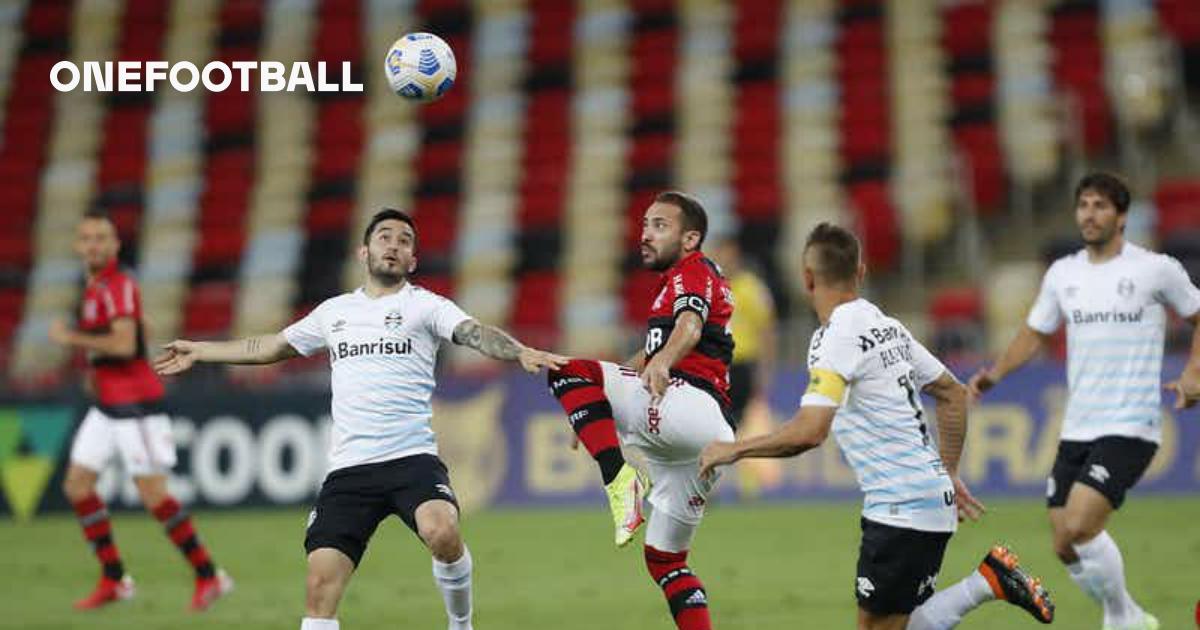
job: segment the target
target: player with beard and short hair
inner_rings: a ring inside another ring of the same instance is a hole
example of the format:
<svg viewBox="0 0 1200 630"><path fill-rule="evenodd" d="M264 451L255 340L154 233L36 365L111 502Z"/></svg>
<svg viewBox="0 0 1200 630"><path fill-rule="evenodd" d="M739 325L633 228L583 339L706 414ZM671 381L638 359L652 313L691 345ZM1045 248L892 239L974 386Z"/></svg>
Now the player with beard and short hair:
<svg viewBox="0 0 1200 630"><path fill-rule="evenodd" d="M190 514L168 490L167 475L177 461L170 419L163 406L164 388L146 360L145 327L139 286L133 275L119 266L117 258L120 246L115 226L106 213L97 210L86 213L76 228L75 249L86 269L87 282L81 304L78 330L73 330L57 320L50 329L50 339L68 348L87 351L89 364L88 388L94 395L94 402L76 432L63 485L64 492L79 519L86 539L102 566L102 575L91 594L75 603L76 609L93 609L135 596L134 581L125 571L113 534L107 507L95 491L99 474L115 454L120 456L125 473L131 476L144 506L163 525L168 536L192 566L196 582L191 604L192 610L203 610L233 589L233 580L214 564L194 528Z"/></svg>
<svg viewBox="0 0 1200 630"><path fill-rule="evenodd" d="M821 325L812 336L808 354L809 382L798 411L790 421L768 435L713 442L701 454L701 474L708 477L721 467L747 457L791 457L819 447L832 431L865 496L860 523L862 532L855 585L858 630L948 630L957 626L968 613L989 601L1001 599L1026 610L1042 623L1052 622L1054 607L1045 589L1019 567L1016 556L1002 545L991 548L975 571L948 588L934 592L947 544L962 518L977 519L984 509L957 474L967 427L967 389L902 324L859 295L865 271L858 239L846 229L824 222L811 231L802 254L805 287ZM928 427L920 396L923 391L937 401L937 443Z"/></svg>
<svg viewBox="0 0 1200 630"><path fill-rule="evenodd" d="M707 215L698 200L681 192L660 193L644 214L640 252L643 266L662 273L650 311L645 347L625 365L577 359L549 373L549 386L563 407L578 438L599 465L612 510L618 547L627 544L644 520L641 503L648 485L622 456L621 445L635 446L644 454L651 484L648 500L652 508L645 537L644 557L651 576L662 590L676 625L680 630L707 630L712 627L703 585L686 563L691 541L703 515L711 484L698 479L698 457L703 446L711 440L733 438L729 417L728 372L734 344L728 327L733 310L728 284L713 263L700 251L707 232Z"/></svg>
<svg viewBox="0 0 1200 630"><path fill-rule="evenodd" d="M1117 630L1153 630L1161 626L1155 617L1141 609L1126 589L1122 553L1106 529L1107 521L1147 469L1162 439L1161 374L1168 306L1194 326L1190 357L1180 377L1166 387L1177 395L1176 409L1188 408L1200 400L1200 294L1177 259L1128 243L1123 234L1132 195L1119 177L1096 172L1081 179L1075 190L1075 216L1085 248L1056 260L1046 273L1025 325L994 366L980 370L968 383L973 395L979 396L1033 358L1065 321L1067 332L1068 399L1057 456L1048 480L1047 497L1054 550L1080 588L1103 607L1103 628Z"/></svg>
<svg viewBox="0 0 1200 630"><path fill-rule="evenodd" d="M305 542L308 559L306 614L300 630L337 630L337 605L378 524L389 515L396 514L427 545L433 557L433 575L444 600L450 630L469 630L472 626L472 558L460 535L458 506L445 465L440 461L431 422L436 359L439 346L446 341L470 347L491 358L517 362L530 373L567 364L563 357L526 347L503 331L474 320L450 300L408 282L417 265L415 221L399 210L385 209L375 214L366 229L357 255L367 274L364 287L325 301L305 317L276 334L223 342L173 341L154 365L161 374L178 374L198 362L264 364L325 350L330 354L333 421L329 469L310 517Z"/></svg>

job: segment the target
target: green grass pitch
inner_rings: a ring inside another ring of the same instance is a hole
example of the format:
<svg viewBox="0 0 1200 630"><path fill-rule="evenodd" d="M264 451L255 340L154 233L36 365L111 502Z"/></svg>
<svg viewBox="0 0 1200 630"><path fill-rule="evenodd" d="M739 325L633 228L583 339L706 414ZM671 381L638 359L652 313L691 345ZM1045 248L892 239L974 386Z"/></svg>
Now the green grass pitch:
<svg viewBox="0 0 1200 630"><path fill-rule="evenodd" d="M186 565L149 516L131 511L114 518L116 540L140 590L135 600L92 613L74 613L69 604L90 588L99 571L72 518L60 515L22 524L0 520L2 627L28 629L153 629L182 628L297 629L303 612L304 556L301 546L307 509L199 513L195 524L218 562L237 579L237 590L204 615L184 612L192 584ZM475 559L476 628L480 630L673 629L662 596L647 577L638 544L622 550L613 549L607 512L599 505L592 509L496 510L467 515L463 528ZM853 580L858 536L857 506L847 503L817 504L713 505L699 533L689 562L707 584L715 626L722 629L851 628L854 620ZM1200 498L1133 497L1109 529L1121 545L1133 594L1171 630L1194 628L1193 610L1200 593ZM397 518L382 524L338 611L343 628L445 628L441 602L431 578L429 556ZM963 526L951 542L939 581L946 587L973 568L993 540L1012 543L1027 567L1044 577L1058 604L1058 629L1099 629L1101 613L1075 586L1050 552L1048 530L1040 501L993 501L983 522ZM1039 626L1021 610L991 602L959 626L966 629L1003 629Z"/></svg>

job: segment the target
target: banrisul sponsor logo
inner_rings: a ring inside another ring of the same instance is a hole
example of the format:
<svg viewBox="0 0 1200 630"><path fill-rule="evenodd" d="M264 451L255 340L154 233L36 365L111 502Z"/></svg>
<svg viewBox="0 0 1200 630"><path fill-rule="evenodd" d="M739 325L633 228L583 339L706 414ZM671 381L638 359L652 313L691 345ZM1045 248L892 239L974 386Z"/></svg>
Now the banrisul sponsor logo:
<svg viewBox="0 0 1200 630"><path fill-rule="evenodd" d="M1113 323L1139 323L1143 321L1144 312L1144 308L1140 308L1135 311L1121 311L1116 309L1103 311L1085 311L1080 309L1076 309L1071 312L1071 319L1074 324Z"/></svg>
<svg viewBox="0 0 1200 630"><path fill-rule="evenodd" d="M7 508L20 520L27 520L35 514L43 498L48 485L64 453L64 447L75 417L70 407L57 406L15 406L0 408L0 485Z"/></svg>
<svg viewBox="0 0 1200 630"><path fill-rule="evenodd" d="M331 348L332 359L336 361L342 359L361 356L380 355L405 355L413 353L413 344L411 339L398 340L394 339L381 338L376 341L356 343L342 341Z"/></svg>

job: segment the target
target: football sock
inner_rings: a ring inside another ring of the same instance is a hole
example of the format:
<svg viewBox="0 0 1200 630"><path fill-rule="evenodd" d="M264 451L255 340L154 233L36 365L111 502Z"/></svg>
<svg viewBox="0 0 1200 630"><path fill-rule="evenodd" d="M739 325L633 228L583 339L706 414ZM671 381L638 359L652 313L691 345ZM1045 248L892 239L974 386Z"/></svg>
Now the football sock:
<svg viewBox="0 0 1200 630"><path fill-rule="evenodd" d="M1123 563L1121 553L1115 542L1105 530L1086 543L1073 545L1079 559L1078 563L1068 566L1068 570L1073 580L1087 593L1103 605L1105 622L1120 626L1139 621L1143 615L1142 609L1136 604L1126 588Z"/></svg>
<svg viewBox="0 0 1200 630"><path fill-rule="evenodd" d="M306 617L302 619L300 630L340 630L338 619L327 619Z"/></svg>
<svg viewBox="0 0 1200 630"><path fill-rule="evenodd" d="M168 495L163 501L153 508L152 513L157 520L164 525L167 535L189 562L195 571L197 578L211 578L215 576L214 567L207 550L200 541L193 527L190 516L182 507L174 497Z"/></svg>
<svg viewBox="0 0 1200 630"><path fill-rule="evenodd" d="M948 630L957 626L965 615L982 604L995 598L993 591L984 577L976 570L950 587L937 592L915 610L911 615L906 630Z"/></svg>
<svg viewBox="0 0 1200 630"><path fill-rule="evenodd" d="M108 511L102 500L94 493L77 502L73 503L73 507L83 531L85 538L102 566L103 575L110 580L121 580L124 575L124 570L118 550L113 539Z"/></svg>
<svg viewBox="0 0 1200 630"><path fill-rule="evenodd" d="M462 556L454 562L444 563L434 558L432 564L432 570L435 581L442 594L451 630L467 630L471 629L472 605L472 558L468 548L464 547Z"/></svg>
<svg viewBox="0 0 1200 630"><path fill-rule="evenodd" d="M707 605L707 597L702 583L686 564L688 552L664 552L646 544L644 548L645 560L651 576L662 590L667 601L676 626L680 630L711 630L711 622Z"/></svg>
<svg viewBox="0 0 1200 630"><path fill-rule="evenodd" d="M625 462L620 449L612 407L604 394L602 369L599 362L575 359L561 369L548 371L548 380L551 391L561 404L576 435L599 466L604 484L609 484L618 474Z"/></svg>

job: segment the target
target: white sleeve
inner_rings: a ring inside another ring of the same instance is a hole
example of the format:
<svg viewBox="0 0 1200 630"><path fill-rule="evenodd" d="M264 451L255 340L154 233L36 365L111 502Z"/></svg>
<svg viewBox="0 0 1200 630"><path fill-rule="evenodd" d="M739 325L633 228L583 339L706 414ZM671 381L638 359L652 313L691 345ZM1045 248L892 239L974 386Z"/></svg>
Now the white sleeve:
<svg viewBox="0 0 1200 630"><path fill-rule="evenodd" d="M307 315L284 329L283 334L288 343L300 354L307 357L323 349L327 346L321 319L322 309L320 305Z"/></svg>
<svg viewBox="0 0 1200 630"><path fill-rule="evenodd" d="M840 327L832 323L823 330L816 333L810 346L808 361L809 373L809 384L799 406L839 406L843 403L850 383L854 382L864 352L858 343L857 338L846 331L844 325Z"/></svg>
<svg viewBox="0 0 1200 630"><path fill-rule="evenodd" d="M1155 296L1158 301L1170 307L1181 317L1188 318L1200 312L1200 289L1193 285L1186 271L1180 262L1171 256L1163 255L1164 264L1162 272L1158 274L1161 284Z"/></svg>
<svg viewBox="0 0 1200 630"><path fill-rule="evenodd" d="M1055 269L1053 265L1044 276L1037 298L1026 320L1027 325L1040 333L1049 335L1055 332L1062 323L1062 312L1056 296Z"/></svg>
<svg viewBox="0 0 1200 630"><path fill-rule="evenodd" d="M924 346L910 335L912 354L912 365L917 379L916 388L921 389L948 371L944 364Z"/></svg>
<svg viewBox="0 0 1200 630"><path fill-rule="evenodd" d="M456 327L463 322L472 318L455 303L444 297L435 295L429 322L432 332L438 337L447 341L452 341L453 333Z"/></svg>

